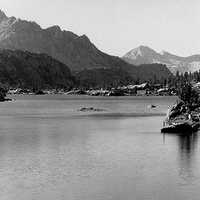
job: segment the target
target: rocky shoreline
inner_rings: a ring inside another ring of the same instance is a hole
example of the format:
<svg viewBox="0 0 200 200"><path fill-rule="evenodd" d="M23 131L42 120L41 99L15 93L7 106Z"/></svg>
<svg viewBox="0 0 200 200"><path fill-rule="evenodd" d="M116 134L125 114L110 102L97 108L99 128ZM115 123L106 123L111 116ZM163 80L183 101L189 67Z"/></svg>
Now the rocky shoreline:
<svg viewBox="0 0 200 200"><path fill-rule="evenodd" d="M181 101L179 101L170 108L167 113L166 118L163 123L163 127L161 130L162 133L187 133L187 134L198 131L200 127L200 106L198 105L192 106L188 106L185 102Z"/></svg>

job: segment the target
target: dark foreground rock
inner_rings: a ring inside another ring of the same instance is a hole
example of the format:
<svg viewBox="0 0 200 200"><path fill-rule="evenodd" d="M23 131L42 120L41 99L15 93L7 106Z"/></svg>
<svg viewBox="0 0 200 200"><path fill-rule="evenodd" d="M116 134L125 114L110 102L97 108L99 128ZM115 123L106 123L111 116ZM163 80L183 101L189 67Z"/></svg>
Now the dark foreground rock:
<svg viewBox="0 0 200 200"><path fill-rule="evenodd" d="M3 102L9 100L6 98L7 90L5 87L0 87L0 102Z"/></svg>

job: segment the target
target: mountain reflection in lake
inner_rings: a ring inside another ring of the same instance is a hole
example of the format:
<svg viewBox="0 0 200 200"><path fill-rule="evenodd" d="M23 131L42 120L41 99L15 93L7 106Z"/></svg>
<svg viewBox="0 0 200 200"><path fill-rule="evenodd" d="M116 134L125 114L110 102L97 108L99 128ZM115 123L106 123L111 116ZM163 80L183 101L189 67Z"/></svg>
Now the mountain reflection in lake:
<svg viewBox="0 0 200 200"><path fill-rule="evenodd" d="M198 133L188 136L161 134L160 130L167 107L175 101L175 97L122 97L118 98L66 96L23 96L15 97L17 101L1 103L0 122L0 200L25 200L29 199L40 200L86 200L167 200L171 199L182 200L198 200L200 193L200 154ZM78 111L80 107L91 107L106 109L104 113L82 113ZM148 109L149 104L157 105L157 109Z"/></svg>

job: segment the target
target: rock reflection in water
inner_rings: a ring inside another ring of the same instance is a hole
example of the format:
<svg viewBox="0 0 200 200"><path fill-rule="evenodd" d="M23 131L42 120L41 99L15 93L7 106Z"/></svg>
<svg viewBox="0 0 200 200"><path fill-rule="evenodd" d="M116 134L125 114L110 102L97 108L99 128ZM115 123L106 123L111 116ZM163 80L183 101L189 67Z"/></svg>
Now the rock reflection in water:
<svg viewBox="0 0 200 200"><path fill-rule="evenodd" d="M190 184L194 181L195 175L195 152L197 147L198 135L199 134L192 134L190 135L179 135L177 136L178 146L180 168L179 174L180 176L184 181L183 185L184 184Z"/></svg>
<svg viewBox="0 0 200 200"><path fill-rule="evenodd" d="M179 176L181 179L181 185L187 185L191 184L195 181L195 177L198 177L198 169L194 168L198 166L197 161L198 163L198 158L194 156L196 156L197 147L198 143L198 133L189 134L189 135L183 134L185 135L177 134L169 134L165 133L164 135L163 133L163 144L169 143L167 139L171 138L175 138L177 142L176 144L175 142L175 146L177 146L177 155L174 155L174 157L177 157L178 170Z"/></svg>

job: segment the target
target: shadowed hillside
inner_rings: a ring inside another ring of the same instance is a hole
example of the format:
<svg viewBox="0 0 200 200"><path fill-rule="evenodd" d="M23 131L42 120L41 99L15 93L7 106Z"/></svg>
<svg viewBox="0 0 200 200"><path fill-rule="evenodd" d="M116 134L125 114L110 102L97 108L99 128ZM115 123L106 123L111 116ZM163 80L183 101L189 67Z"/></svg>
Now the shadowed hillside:
<svg viewBox="0 0 200 200"><path fill-rule="evenodd" d="M43 54L36 54L28 52L7 50L0 50L0 82L4 84L8 84L9 86L18 87L23 87L32 89L49 88L69 88L74 86L75 82L73 77L68 67L62 63L54 59L47 55Z"/></svg>

